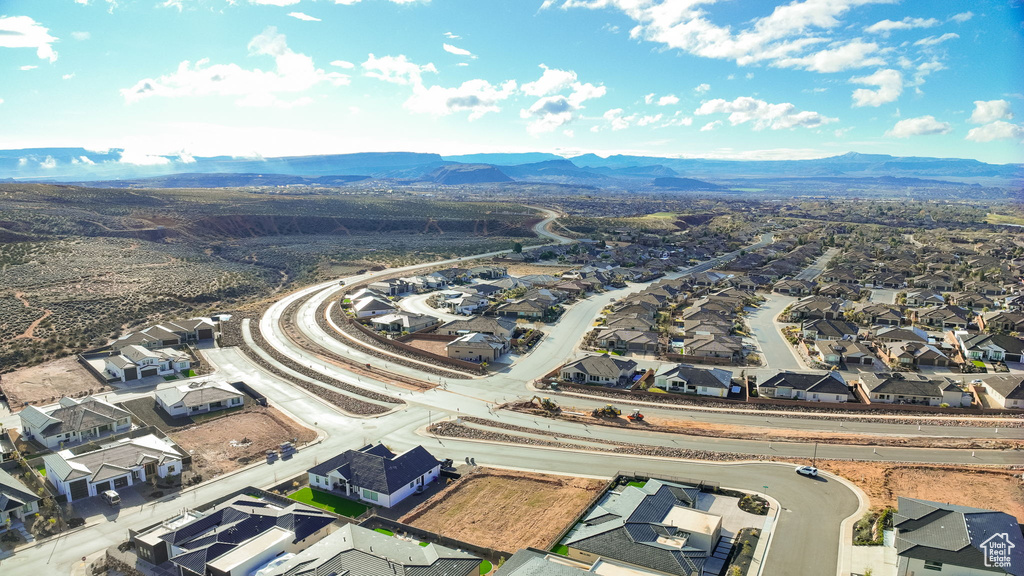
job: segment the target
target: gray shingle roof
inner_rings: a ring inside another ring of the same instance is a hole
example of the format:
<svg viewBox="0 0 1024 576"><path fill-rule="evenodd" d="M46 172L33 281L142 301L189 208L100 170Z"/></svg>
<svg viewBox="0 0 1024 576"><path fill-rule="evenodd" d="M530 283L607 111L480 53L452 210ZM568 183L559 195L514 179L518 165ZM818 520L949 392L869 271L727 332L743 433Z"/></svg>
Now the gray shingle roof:
<svg viewBox="0 0 1024 576"><path fill-rule="evenodd" d="M1005 398L1010 399L1024 399L1024 378L1018 375L1004 375L984 379L985 384L996 391Z"/></svg>
<svg viewBox="0 0 1024 576"><path fill-rule="evenodd" d="M80 401L75 401L71 399L62 399L61 405L56 409L46 414L49 424L39 433L45 437L50 437L59 434L86 431L104 425L114 425L116 421L131 416L128 412L100 400L88 397ZM39 416L36 412L30 411L27 407L24 411L23 419L32 419Z"/></svg>
<svg viewBox="0 0 1024 576"><path fill-rule="evenodd" d="M360 450L349 450L312 468L307 472L320 476L325 476L336 469L355 486L384 494L390 494L402 488L441 463L420 445L402 454L396 456L382 445L368 445Z"/></svg>
<svg viewBox="0 0 1024 576"><path fill-rule="evenodd" d="M905 557L936 561L948 564L998 573L1005 573L986 566L984 545L993 538L1009 542L1011 563L1004 572L1016 576L1024 576L1024 540L1017 520L1007 513L901 497L898 500L898 511L894 520L897 553Z"/></svg>
<svg viewBox="0 0 1024 576"><path fill-rule="evenodd" d="M32 491L18 480L5 471L0 468L0 511L8 511L17 509L26 504L41 500Z"/></svg>
<svg viewBox="0 0 1024 576"><path fill-rule="evenodd" d="M621 370L633 370L637 367L636 361L614 358L606 354L598 356L588 356L567 365L562 369L577 370L586 374L606 378L618 378Z"/></svg>
<svg viewBox="0 0 1024 576"><path fill-rule="evenodd" d="M806 374L783 371L758 385L771 388L790 387L796 390L810 391L829 394L848 394L848 385L834 373L830 372L823 374Z"/></svg>

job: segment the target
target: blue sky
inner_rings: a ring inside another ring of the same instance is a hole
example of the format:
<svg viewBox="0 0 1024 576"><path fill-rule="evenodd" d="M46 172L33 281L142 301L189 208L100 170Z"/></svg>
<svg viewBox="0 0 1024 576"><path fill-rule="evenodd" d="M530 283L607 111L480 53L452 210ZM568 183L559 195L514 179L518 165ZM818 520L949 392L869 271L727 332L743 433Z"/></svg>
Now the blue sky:
<svg viewBox="0 0 1024 576"><path fill-rule="evenodd" d="M397 150L448 153L528 151L617 153L734 158L809 158L849 152L970 158L999 163L1024 161L1024 17L1022 1L800 0L784 4L737 0L0 0L0 148L79 146L91 149L126 148L124 162L153 163L156 156L267 156Z"/></svg>

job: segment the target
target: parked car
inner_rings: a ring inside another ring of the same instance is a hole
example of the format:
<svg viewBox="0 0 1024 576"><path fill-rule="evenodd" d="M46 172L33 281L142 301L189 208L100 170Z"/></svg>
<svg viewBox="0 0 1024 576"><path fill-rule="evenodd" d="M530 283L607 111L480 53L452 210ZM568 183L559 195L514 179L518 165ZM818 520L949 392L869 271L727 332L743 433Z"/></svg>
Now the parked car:
<svg viewBox="0 0 1024 576"><path fill-rule="evenodd" d="M818 474L818 470L816 467L808 466L801 466L795 469L797 473L803 475L810 477L816 477Z"/></svg>
<svg viewBox="0 0 1024 576"><path fill-rule="evenodd" d="M118 506L121 502L119 494L113 490L107 490L103 492L102 491L101 496L102 500L111 506Z"/></svg>

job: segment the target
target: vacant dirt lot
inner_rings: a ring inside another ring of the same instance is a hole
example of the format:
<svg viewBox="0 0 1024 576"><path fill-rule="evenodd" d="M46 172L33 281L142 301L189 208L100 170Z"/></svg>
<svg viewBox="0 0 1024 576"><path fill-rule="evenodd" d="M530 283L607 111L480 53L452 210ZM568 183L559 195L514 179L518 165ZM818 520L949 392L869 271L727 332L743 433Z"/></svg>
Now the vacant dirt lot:
<svg viewBox="0 0 1024 576"><path fill-rule="evenodd" d="M507 267L509 275L519 277L527 275L542 274L559 277L564 273L574 268L571 266L545 266L533 264L517 264L499 263Z"/></svg>
<svg viewBox="0 0 1024 576"><path fill-rule="evenodd" d="M447 356L445 348L447 343L443 341L430 340L413 338L405 342L407 344L421 350L442 356Z"/></svg>
<svg viewBox="0 0 1024 576"><path fill-rule="evenodd" d="M299 445L315 439L315 432L296 423L273 408L256 408L199 424L171 433L170 437L193 456L193 473L200 474L207 479L232 471L254 461L265 457L266 451L277 447L281 443L297 438Z"/></svg>
<svg viewBox="0 0 1024 576"><path fill-rule="evenodd" d="M62 396L72 396L91 391L95 393L113 389L100 383L71 356L30 367L20 369L2 376L2 388L8 397L12 411L20 410L24 403L47 403L58 400Z"/></svg>
<svg viewBox="0 0 1024 576"><path fill-rule="evenodd" d="M933 501L1004 511L1024 523L1024 484L1020 479L1020 474L998 469L884 464L818 460L818 467L846 478L859 486L870 498L872 507L895 506L897 497L904 496Z"/></svg>
<svg viewBox="0 0 1024 576"><path fill-rule="evenodd" d="M510 552L529 546L544 548L570 523L580 514L594 496L604 488L605 481L560 476L525 473L507 473L495 470L483 470L464 478L418 507L400 520L405 523L477 545Z"/></svg>

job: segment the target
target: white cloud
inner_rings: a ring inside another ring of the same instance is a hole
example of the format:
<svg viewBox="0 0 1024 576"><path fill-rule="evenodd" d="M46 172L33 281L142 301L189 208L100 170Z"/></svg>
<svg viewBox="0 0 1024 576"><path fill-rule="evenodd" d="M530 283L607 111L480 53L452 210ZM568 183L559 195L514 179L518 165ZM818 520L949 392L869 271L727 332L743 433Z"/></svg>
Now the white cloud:
<svg viewBox="0 0 1024 576"><path fill-rule="evenodd" d="M928 28L938 25L939 21L934 18L917 18L908 16L899 21L887 20L883 20L865 28L865 32L888 36L890 32L897 30L905 30L919 28Z"/></svg>
<svg viewBox="0 0 1024 576"><path fill-rule="evenodd" d="M39 165L45 169L52 169L56 167L57 163L55 159L51 156L47 156Z"/></svg>
<svg viewBox="0 0 1024 576"><path fill-rule="evenodd" d="M614 109L610 109L603 114L603 118L609 122L610 126L613 131L619 131L628 128L633 121L637 118L636 114L627 116L623 116L623 109L619 108Z"/></svg>
<svg viewBox="0 0 1024 576"><path fill-rule="evenodd" d="M879 46L875 43L868 43L858 40L854 40L833 48L822 50L802 57L784 58L774 61L771 66L798 68L823 73L832 73L854 68L884 65L886 60L877 56L869 56L879 51Z"/></svg>
<svg viewBox="0 0 1024 576"><path fill-rule="evenodd" d="M305 97L290 101L280 100L276 95L280 93L300 93L324 83L336 86L347 85L350 81L349 75L333 72L326 72L315 67L311 57L293 51L286 45L286 38L273 27L269 27L248 43L248 53L253 56L269 56L274 59L275 67L274 71L248 70L234 64L210 64L207 58L193 63L183 60L175 72L154 79L150 78L141 80L131 87L120 91L126 102L133 103L152 96L179 97L216 95L241 97L237 104L243 106L268 106L291 107L310 103L312 99Z"/></svg>
<svg viewBox="0 0 1024 576"><path fill-rule="evenodd" d="M48 29L27 16L0 16L0 48L34 48L38 58L53 62L57 60L58 55L51 45L59 39L49 35Z"/></svg>
<svg viewBox="0 0 1024 576"><path fill-rule="evenodd" d="M968 21L975 15L970 11L966 11L966 12L955 14L949 18L952 21L959 23L963 23Z"/></svg>
<svg viewBox="0 0 1024 576"><path fill-rule="evenodd" d="M639 126L646 126L652 124L661 120L664 114L657 114L655 115L645 115L639 118L635 123Z"/></svg>
<svg viewBox="0 0 1024 576"><path fill-rule="evenodd" d="M91 39L91 33L87 31L75 31L71 33L72 38L79 41L85 41Z"/></svg>
<svg viewBox="0 0 1024 576"><path fill-rule="evenodd" d="M403 55L396 56L384 56L378 59L371 53L368 57L367 61L362 64L366 76L402 85L421 85L423 72L437 73L436 67L431 63L421 66L411 62Z"/></svg>
<svg viewBox="0 0 1024 576"><path fill-rule="evenodd" d="M28 158L24 157L20 157L18 161L18 165L19 167L23 167L27 165L28 163Z"/></svg>
<svg viewBox="0 0 1024 576"><path fill-rule="evenodd" d="M1007 100L1001 100L981 101L982 100L974 101L975 107L971 116L969 122L976 124L984 124L1000 120L1012 119L1013 117L1010 104Z"/></svg>
<svg viewBox="0 0 1024 576"><path fill-rule="evenodd" d="M562 95L540 97L529 109L520 110L520 117L524 119L534 119L528 125L528 132L534 135L552 131L574 120L576 108Z"/></svg>
<svg viewBox="0 0 1024 576"><path fill-rule="evenodd" d="M702 5L714 3L710 0L680 0L665 2L654 0L560 0L561 8L617 8L637 23L630 33L631 37L665 45L700 57L731 60L740 65L791 58L800 58L812 47L830 41L829 33L842 25L840 19L854 7L876 3L891 3L893 0L797 0L785 5L776 6L771 14L753 20L743 28L735 31L729 26L719 26L711 21ZM557 3L551 0L543 6L551 6Z"/></svg>
<svg viewBox="0 0 1024 576"><path fill-rule="evenodd" d="M339 67L345 69L352 69L356 65L351 62L343 60L335 60L329 63L332 66Z"/></svg>
<svg viewBox="0 0 1024 576"><path fill-rule="evenodd" d="M573 138L574 136L574 131L570 129L565 129L567 130L563 130L563 134L569 138Z"/></svg>
<svg viewBox="0 0 1024 576"><path fill-rule="evenodd" d="M269 5L282 7L297 4L302 0L249 0L249 4L262 5Z"/></svg>
<svg viewBox="0 0 1024 576"><path fill-rule="evenodd" d="M464 49L445 43L443 45L443 50L449 53L460 56L464 56L472 58L477 58L468 50Z"/></svg>
<svg viewBox="0 0 1024 576"><path fill-rule="evenodd" d="M166 165L171 163L170 159L163 156L148 154L136 149L126 149L121 152L119 162L121 163L142 166Z"/></svg>
<svg viewBox="0 0 1024 576"><path fill-rule="evenodd" d="M734 126L750 122L755 130L761 130L768 128L774 130L802 127L810 128L820 126L837 120L812 111L797 111L795 106L790 103L773 104L750 97L739 97L730 102L723 99L715 99L704 102L693 114L697 116L715 114L729 114L728 121Z"/></svg>
<svg viewBox="0 0 1024 576"><path fill-rule="evenodd" d="M851 78L850 83L877 86L875 90L863 88L856 89L852 94L855 107L871 106L876 107L882 104L897 100L903 89L903 76L899 71L892 69L882 69L868 76Z"/></svg>
<svg viewBox="0 0 1024 576"><path fill-rule="evenodd" d="M1 97L0 99L0 104L1 106L4 102L4 101Z"/></svg>
<svg viewBox="0 0 1024 576"><path fill-rule="evenodd" d="M544 71L539 79L522 85L522 91L527 95L540 97L560 92L577 80L577 76L574 71L570 71L550 68L543 64L539 65Z"/></svg>
<svg viewBox="0 0 1024 576"><path fill-rule="evenodd" d="M703 132L711 131L721 126L724 123L720 120L716 120L707 123L699 129Z"/></svg>
<svg viewBox="0 0 1024 576"><path fill-rule="evenodd" d="M710 90L711 86L707 83L702 83L700 84L694 88L694 92L699 93L697 94L705 93Z"/></svg>
<svg viewBox="0 0 1024 576"><path fill-rule="evenodd" d="M305 21L319 22L322 21L320 18L314 17L309 15L302 12L291 12L286 15L294 18Z"/></svg>
<svg viewBox="0 0 1024 576"><path fill-rule="evenodd" d="M33 70L38 68L38 66L34 65L24 65L19 67L19 70L24 71L28 71Z"/></svg>
<svg viewBox="0 0 1024 576"><path fill-rule="evenodd" d="M678 104L680 100L677 96L673 95L667 95L659 98L657 102L657 106L668 106Z"/></svg>
<svg viewBox="0 0 1024 576"><path fill-rule="evenodd" d="M1024 126L1014 124L1000 120L988 124L971 129L965 139L977 142L987 142L995 140L1008 139L1015 139L1019 140L1024 139Z"/></svg>
<svg viewBox="0 0 1024 576"><path fill-rule="evenodd" d="M655 93L651 93L646 95L645 94L644 101L645 99L645 104L650 104L653 102L655 97Z"/></svg>
<svg viewBox="0 0 1024 576"><path fill-rule="evenodd" d="M937 45L948 40L959 38L959 35L955 33L946 33L939 36L932 36L926 37L914 42L914 46L925 46L925 47Z"/></svg>
<svg viewBox="0 0 1024 576"><path fill-rule="evenodd" d="M886 136L901 138L907 138L913 136L925 135L946 134L951 131L951 125L946 122L937 121L934 117L930 115L929 115L897 121L894 127L885 133Z"/></svg>
<svg viewBox="0 0 1024 576"><path fill-rule="evenodd" d="M683 116L681 111L677 111L673 117L658 127L661 128L679 126L689 126L694 122L692 117Z"/></svg>
<svg viewBox="0 0 1024 576"><path fill-rule="evenodd" d="M406 108L414 112L431 114L435 116L442 116L462 111L470 111L469 120L476 120L488 113L501 111L498 103L510 97L515 93L517 85L513 79L496 86L482 79L468 80L457 87L446 88L439 86L424 87L420 84L414 85L413 94L405 103Z"/></svg>
<svg viewBox="0 0 1024 576"><path fill-rule="evenodd" d="M67 74L64 74L62 77L63 80L70 80L74 78L75 77L75 73L71 73Z"/></svg>
<svg viewBox="0 0 1024 576"><path fill-rule="evenodd" d="M461 36L459 36L451 32L447 32L443 33L443 36L449 39L458 40L456 39L461 39Z"/></svg>
<svg viewBox="0 0 1024 576"><path fill-rule="evenodd" d="M79 159L80 163L88 165L93 165L96 163L90 159L86 156L84 156L84 155L79 157Z"/></svg>
<svg viewBox="0 0 1024 576"><path fill-rule="evenodd" d="M523 85L523 92L530 95L547 94L540 98L529 108L520 110L520 118L533 120L528 124L528 132L534 135L552 131L577 119L579 111L584 108L583 103L588 100L603 97L607 90L604 85L595 86L590 83L571 82L567 83L563 80L571 76L574 81L577 75L571 71L558 71L553 75L548 75L549 69L545 68L545 73L537 82L530 83L528 92L527 85ZM568 89L572 89L568 96L554 93Z"/></svg>

